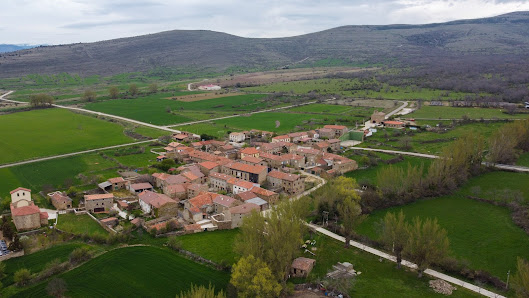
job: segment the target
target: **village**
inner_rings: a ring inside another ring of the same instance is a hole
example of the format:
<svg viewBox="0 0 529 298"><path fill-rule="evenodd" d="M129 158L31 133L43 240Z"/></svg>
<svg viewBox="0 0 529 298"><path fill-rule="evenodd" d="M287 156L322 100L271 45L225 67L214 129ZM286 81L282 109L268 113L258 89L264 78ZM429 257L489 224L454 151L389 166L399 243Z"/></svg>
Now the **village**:
<svg viewBox="0 0 529 298"><path fill-rule="evenodd" d="M157 157L157 161L174 160L178 166L165 172L158 172L151 175L123 172L122 176L111 178L99 184L97 189L88 190L76 207L65 192L57 191L46 194L56 210L40 209L31 199L31 189L20 187L11 192L11 210L13 221L18 231L30 231L48 225L48 220L57 220L58 214L70 213L98 215L92 217L106 229L114 233L120 230L120 222L128 221L155 234L178 233L182 234L236 228L241 226L243 218L254 210L265 211L280 200L299 195L320 182L313 176L332 177L354 170L359 166L355 161L339 155L342 149L340 138L350 131L347 127L339 125L326 125L319 129L276 136L271 132L255 130L230 133L227 141L210 140L202 141L195 135L184 131L172 135L172 140Z"/></svg>

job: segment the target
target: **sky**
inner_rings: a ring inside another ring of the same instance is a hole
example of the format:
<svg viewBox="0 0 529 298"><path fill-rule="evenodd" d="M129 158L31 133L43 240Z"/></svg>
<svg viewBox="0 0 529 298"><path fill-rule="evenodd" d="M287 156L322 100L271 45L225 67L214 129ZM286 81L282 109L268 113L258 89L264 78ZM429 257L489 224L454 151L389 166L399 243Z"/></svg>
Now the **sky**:
<svg viewBox="0 0 529 298"><path fill-rule="evenodd" d="M314 32L346 25L419 24L486 17L522 10L529 11L529 0L471 0L465 1L449 0L268 0L77 0L0 0L0 43L9 44L63 44L106 40L115 38L135 36L170 30L210 30L224 32L240 36L258 38L291 36Z"/></svg>

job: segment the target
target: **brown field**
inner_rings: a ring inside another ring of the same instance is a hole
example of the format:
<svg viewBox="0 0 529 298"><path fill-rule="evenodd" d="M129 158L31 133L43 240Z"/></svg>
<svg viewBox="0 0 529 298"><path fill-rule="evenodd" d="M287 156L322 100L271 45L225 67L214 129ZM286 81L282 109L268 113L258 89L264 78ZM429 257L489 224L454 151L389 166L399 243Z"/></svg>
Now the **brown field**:
<svg viewBox="0 0 529 298"><path fill-rule="evenodd" d="M187 95L183 96L169 97L165 98L168 99L175 100L185 102L191 102L217 98L227 97L240 95L244 95L246 93L235 92L237 93L219 93L219 91L215 92L213 92L194 94Z"/></svg>
<svg viewBox="0 0 529 298"><path fill-rule="evenodd" d="M376 68L339 67L322 67L318 68L304 68L292 69L278 70L245 74L230 76L219 77L214 83L222 87L233 86L239 83L244 86L253 86L272 83L322 78L327 75L337 73L347 73L378 69Z"/></svg>

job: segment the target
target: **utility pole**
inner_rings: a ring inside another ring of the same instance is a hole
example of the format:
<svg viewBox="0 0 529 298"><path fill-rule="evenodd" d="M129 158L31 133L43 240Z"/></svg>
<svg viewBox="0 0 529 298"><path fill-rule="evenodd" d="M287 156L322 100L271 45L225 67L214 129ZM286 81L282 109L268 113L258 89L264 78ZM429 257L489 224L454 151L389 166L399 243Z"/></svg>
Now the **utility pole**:
<svg viewBox="0 0 529 298"><path fill-rule="evenodd" d="M508 270L507 276L506 289L508 289L509 285L510 270Z"/></svg>

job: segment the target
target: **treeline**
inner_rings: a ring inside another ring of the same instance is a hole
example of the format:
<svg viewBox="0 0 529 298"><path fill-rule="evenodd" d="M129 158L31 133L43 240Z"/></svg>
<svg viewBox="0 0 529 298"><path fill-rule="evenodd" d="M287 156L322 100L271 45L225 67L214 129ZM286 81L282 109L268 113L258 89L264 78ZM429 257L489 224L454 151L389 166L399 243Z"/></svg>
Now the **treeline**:
<svg viewBox="0 0 529 298"><path fill-rule="evenodd" d="M489 162L507 164L512 163L516 161L522 153L529 152L529 119L509 123L503 126L492 135L489 140L489 151L487 157Z"/></svg>

